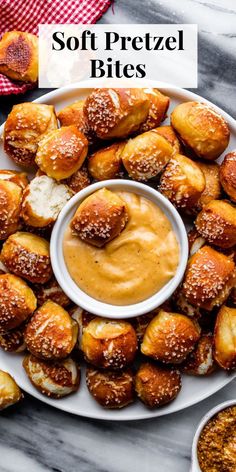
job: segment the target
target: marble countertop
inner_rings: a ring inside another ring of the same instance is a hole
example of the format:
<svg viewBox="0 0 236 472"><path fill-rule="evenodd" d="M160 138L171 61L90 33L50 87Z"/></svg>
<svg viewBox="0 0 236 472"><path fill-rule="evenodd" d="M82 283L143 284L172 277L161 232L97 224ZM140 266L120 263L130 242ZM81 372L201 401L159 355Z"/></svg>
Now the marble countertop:
<svg viewBox="0 0 236 472"><path fill-rule="evenodd" d="M0 472L22 472L28 470L32 472L122 472L126 471L145 472L189 472L191 445L195 429L200 419L210 408L223 401L235 398L236 380L209 399L179 413L143 422L129 422L123 423L95 421L73 416L52 408L26 395L22 403L2 412L0 419ZM199 86L196 92L211 100L236 117L235 89L236 85L236 7L235 0L144 0L117 0L100 21L106 23L199 23ZM21 97L0 97L0 121L3 121L14 103L27 100L32 100L46 92L46 90L34 90Z"/></svg>

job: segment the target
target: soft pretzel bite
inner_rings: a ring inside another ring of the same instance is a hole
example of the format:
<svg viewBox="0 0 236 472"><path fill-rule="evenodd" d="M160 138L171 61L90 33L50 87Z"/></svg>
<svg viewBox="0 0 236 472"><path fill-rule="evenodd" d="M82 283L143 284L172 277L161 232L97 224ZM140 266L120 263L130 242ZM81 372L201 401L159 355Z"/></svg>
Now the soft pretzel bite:
<svg viewBox="0 0 236 472"><path fill-rule="evenodd" d="M192 228L188 233L189 252L190 256L191 256L197 252L200 248L206 244L206 242L204 238L200 235L196 229L197 228Z"/></svg>
<svg viewBox="0 0 236 472"><path fill-rule="evenodd" d="M218 158L226 148L228 146L230 135L229 127L225 120L215 109L204 103L194 102L188 102L182 103L174 109L171 115L171 124L178 134L183 143L200 158L208 160L214 160Z"/></svg>
<svg viewBox="0 0 236 472"><path fill-rule="evenodd" d="M173 149L169 141L159 134L157 130L153 129L128 140L121 155L123 164L130 177L135 180L141 180L145 181L158 175L164 168L173 154Z"/></svg>
<svg viewBox="0 0 236 472"><path fill-rule="evenodd" d="M10 274L2 274L0 277L0 332L3 333L18 327L35 311L37 304L36 298L33 292L26 282L14 275Z"/></svg>
<svg viewBox="0 0 236 472"><path fill-rule="evenodd" d="M171 145L173 149L173 155L177 154L181 154L182 148L181 143L176 134L172 126L167 125L165 126L161 126L157 128L156 127L156 132L165 138Z"/></svg>
<svg viewBox="0 0 236 472"><path fill-rule="evenodd" d="M38 75L38 39L36 35L20 31L10 31L4 33L0 42L0 73L14 80L33 83L37 81Z"/></svg>
<svg viewBox="0 0 236 472"><path fill-rule="evenodd" d="M50 362L41 360L35 357L31 354L27 354L23 361L23 366L32 384L43 394L52 398L58 399L68 395L78 390L80 382L80 370L74 360L70 358L58 361Z"/></svg>
<svg viewBox="0 0 236 472"><path fill-rule="evenodd" d="M184 315L177 313L164 312L164 310L160 310L158 314L154 317L146 329L141 347L141 351L143 354L161 362L171 364L178 364L182 362L194 348L196 343L200 337L200 328L196 321L191 319Z"/></svg>
<svg viewBox="0 0 236 472"><path fill-rule="evenodd" d="M8 170L0 170L0 181L2 180L6 180L12 182L16 184L23 190L25 189L28 184L27 174L24 172Z"/></svg>
<svg viewBox="0 0 236 472"><path fill-rule="evenodd" d="M195 225L198 232L208 243L213 244L221 248L225 249L230 248L236 245L236 207L235 207L226 201L220 200L213 200L207 204L198 215L195 221Z"/></svg>
<svg viewBox="0 0 236 472"><path fill-rule="evenodd" d="M45 283L52 277L52 271L50 259L49 244L45 239L33 234L25 232L17 232L12 235L4 242L0 256L1 260L10 272L31 282L32 283Z"/></svg>
<svg viewBox="0 0 236 472"><path fill-rule="evenodd" d="M195 348L189 355L181 366L181 370L185 373L190 375L199 376L203 376L211 374L215 369L215 364L213 356L213 338L212 334L203 334L199 340Z"/></svg>
<svg viewBox="0 0 236 472"><path fill-rule="evenodd" d="M232 201L236 203L236 151L232 151L226 155L223 161L220 166L220 181L223 188Z"/></svg>
<svg viewBox="0 0 236 472"><path fill-rule="evenodd" d="M198 307L191 305L187 300L183 294L181 287L176 290L176 291L173 296L174 305L178 312L191 318L198 320L202 315L201 309Z"/></svg>
<svg viewBox="0 0 236 472"><path fill-rule="evenodd" d="M39 143L35 160L41 171L45 172L48 176L53 178L56 180L62 180L71 177L74 173L80 169L87 155L88 149L88 142L86 137L79 131L75 125L72 125L49 132L41 139Z"/></svg>
<svg viewBox="0 0 236 472"><path fill-rule="evenodd" d="M235 265L232 259L208 246L204 246L190 257L184 279L182 288L182 292L187 301L194 306L210 311L216 306L221 306L228 297L232 288L235 284Z"/></svg>
<svg viewBox="0 0 236 472"><path fill-rule="evenodd" d="M85 188L90 185L91 181L87 168L84 166L81 168L70 177L61 182L63 183L69 187L69 188L74 194L77 193L84 188Z"/></svg>
<svg viewBox="0 0 236 472"><path fill-rule="evenodd" d="M62 359L68 356L73 349L76 343L78 335L78 325L61 306L48 299L35 313L27 325L25 333L25 340L28 350L35 356L41 359L50 360Z"/></svg>
<svg viewBox="0 0 236 472"><path fill-rule="evenodd" d="M215 162L207 162L197 161L196 163L200 168L204 175L205 179L205 188L196 204L192 209L191 213L196 214L206 205L211 201L219 199L221 196L221 189L219 173L219 165Z"/></svg>
<svg viewBox="0 0 236 472"><path fill-rule="evenodd" d="M86 381L89 392L98 403L105 408L111 409L122 408L133 402L134 398L133 375L131 369L116 371L96 369L92 367L88 367L86 373Z"/></svg>
<svg viewBox="0 0 236 472"><path fill-rule="evenodd" d="M5 333L0 334L0 346L4 351L18 353L22 352L26 349L26 345L24 339L24 333L26 326L24 322L22 326L21 324L19 327Z"/></svg>
<svg viewBox="0 0 236 472"><path fill-rule="evenodd" d="M71 301L66 294L65 294L60 286L54 276L52 276L48 282L43 284L34 284L34 285L33 289L37 299L38 305L41 306L47 301L50 300L58 304L64 308L67 308L71 303Z"/></svg>
<svg viewBox="0 0 236 472"><path fill-rule="evenodd" d="M159 190L163 195L167 197L176 208L184 212L191 212L193 206L197 203L205 188L205 178L203 173L197 164L187 157L180 154L177 154L170 159L161 176Z"/></svg>
<svg viewBox="0 0 236 472"><path fill-rule="evenodd" d="M125 227L128 220L128 214L125 202L117 195L109 190L104 188L95 192L86 198L78 207L71 222L71 226L73 234L80 237L85 242L98 247L101 247L119 235Z"/></svg>
<svg viewBox="0 0 236 472"><path fill-rule="evenodd" d="M73 193L67 185L57 182L53 179L45 175L41 175L34 178L25 189L23 194L21 216L25 223L26 224L36 228L43 228L55 222L61 210L68 200L72 197Z"/></svg>
<svg viewBox="0 0 236 472"><path fill-rule="evenodd" d="M21 393L20 389L13 378L10 374L4 371L0 370L0 410L2 410L16 403L22 399L23 398L23 394Z"/></svg>
<svg viewBox="0 0 236 472"><path fill-rule="evenodd" d="M236 308L230 308L224 305L219 311L217 317L214 332L214 357L216 361L223 369L227 370L231 370L236 368Z"/></svg>
<svg viewBox="0 0 236 472"><path fill-rule="evenodd" d="M89 144L93 144L95 139L94 133L89 129L89 126L83 110L84 108L85 100L79 100L67 106L60 110L57 114L58 119L60 123L61 127L73 125L77 127L79 131L85 135L88 140Z"/></svg>
<svg viewBox="0 0 236 472"><path fill-rule="evenodd" d="M144 404L150 408L159 407L168 403L174 400L178 394L181 388L181 380L180 371L161 366L159 366L151 362L143 362L140 366L135 377L135 390L139 398Z"/></svg>
<svg viewBox="0 0 236 472"><path fill-rule="evenodd" d="M20 104L14 105L5 123L4 132L4 148L7 154L18 164L28 167L34 165L38 143L44 134L53 130L57 129L57 121L53 106L49 105L26 102Z"/></svg>
<svg viewBox="0 0 236 472"><path fill-rule="evenodd" d="M131 324L122 320L110 320L97 317L92 320L89 323L84 329L82 336L81 348L85 357L88 362L100 368L121 369L127 366L134 360L137 349L137 339L135 331Z"/></svg>
<svg viewBox="0 0 236 472"><path fill-rule="evenodd" d="M149 100L149 108L148 115L145 121L141 125L138 131L141 133L148 131L159 126L160 126L161 122L166 118L168 109L170 102L169 97L165 95L155 88L148 88L142 90L147 96Z"/></svg>
<svg viewBox="0 0 236 472"><path fill-rule="evenodd" d="M6 180L0 180L0 240L4 240L11 234L15 232L20 226L20 216L22 197L22 189L16 184L10 181Z"/></svg>
<svg viewBox="0 0 236 472"><path fill-rule="evenodd" d="M88 169L93 178L100 181L105 180L111 179L115 178L119 176L122 170L122 162L121 155L125 145L125 141L114 143L109 146L99 150L94 153L89 157L88 162Z"/></svg>
<svg viewBox="0 0 236 472"><path fill-rule="evenodd" d="M141 124L147 119L149 111L150 101L147 94L140 88L97 88L86 99L84 107L84 112L89 126L99 139L121 138L126 137L138 130Z"/></svg>

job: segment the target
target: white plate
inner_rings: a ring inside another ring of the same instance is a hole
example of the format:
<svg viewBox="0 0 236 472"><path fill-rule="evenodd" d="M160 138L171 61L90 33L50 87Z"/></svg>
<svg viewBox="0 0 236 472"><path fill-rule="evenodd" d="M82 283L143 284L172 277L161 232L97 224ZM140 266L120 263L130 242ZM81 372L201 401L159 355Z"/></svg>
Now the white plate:
<svg viewBox="0 0 236 472"><path fill-rule="evenodd" d="M93 399L88 392L86 387L84 371L82 371L82 377L80 389L77 393L59 400L48 399L37 391L30 383L21 365L23 356L0 351L0 368L11 373L21 388L35 397L57 408L74 414L97 419L116 420L133 420L149 418L160 416L178 411L195 404L203 400L218 391L233 379L236 374L233 373L229 374L223 371L216 372L208 377L199 377L183 376L183 385L181 391L176 400L164 407L154 410L150 410L138 401L131 405L121 410L106 410L99 406ZM36 100L36 102L51 104L58 110L76 100L85 98L91 89L85 88L76 89L64 88L49 93ZM178 104L182 102L191 100L208 102L201 97L188 91L174 88L167 88L162 91L171 97L171 104L169 112ZM225 118L230 126L231 134L231 139L227 151L233 150L236 146L236 121L220 109L215 107ZM17 167L6 155L1 144L0 152L1 160L1 168L10 169L17 169ZM3 125L0 129L0 135L3 131Z"/></svg>

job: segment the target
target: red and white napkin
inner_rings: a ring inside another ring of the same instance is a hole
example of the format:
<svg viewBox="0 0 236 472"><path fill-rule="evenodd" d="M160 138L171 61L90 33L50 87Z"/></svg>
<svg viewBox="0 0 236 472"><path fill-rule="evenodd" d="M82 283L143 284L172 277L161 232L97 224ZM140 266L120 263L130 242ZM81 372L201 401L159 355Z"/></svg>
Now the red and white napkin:
<svg viewBox="0 0 236 472"><path fill-rule="evenodd" d="M35 34L38 34L38 24L51 23L58 23L79 24L77 23L90 24L95 23L104 14L111 4L113 0L22 0L0 0L0 37L5 32L13 30L23 31ZM0 95L20 94L35 86L31 84L24 84L15 82L0 74Z"/></svg>

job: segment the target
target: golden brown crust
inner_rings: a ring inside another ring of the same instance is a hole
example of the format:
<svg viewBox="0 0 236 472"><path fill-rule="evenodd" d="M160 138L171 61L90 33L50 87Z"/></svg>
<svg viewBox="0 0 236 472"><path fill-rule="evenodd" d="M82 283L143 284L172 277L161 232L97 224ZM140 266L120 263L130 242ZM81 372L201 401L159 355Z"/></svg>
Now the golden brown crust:
<svg viewBox="0 0 236 472"><path fill-rule="evenodd" d="M205 103L193 102L186 102L177 106L171 114L171 124L179 135L183 143L195 153L198 157L209 160L214 160L218 158L226 148L228 144L230 136L229 128L223 117Z"/></svg>
<svg viewBox="0 0 236 472"><path fill-rule="evenodd" d="M88 160L88 169L93 178L100 181L110 179L116 178L120 176L122 169L122 162L121 155L125 145L125 141L121 142L118 142L97 151L90 156Z"/></svg>
<svg viewBox="0 0 236 472"><path fill-rule="evenodd" d="M204 175L205 179L205 188L196 204L192 209L191 213L196 215L201 209L211 201L219 199L221 196L221 189L219 171L220 168L218 164L214 162L207 162L197 161L196 163L200 168Z"/></svg>
<svg viewBox="0 0 236 472"><path fill-rule="evenodd" d="M14 171L10 170L0 170L0 180L5 180L10 181L16 184L23 190L25 189L28 184L28 180L27 175L25 172Z"/></svg>
<svg viewBox="0 0 236 472"><path fill-rule="evenodd" d="M169 162L164 170L160 180L159 191L169 199L176 207L178 209L186 213L191 212L193 206L197 203L205 188L205 178L203 173L197 164L187 157L177 153Z"/></svg>
<svg viewBox="0 0 236 472"><path fill-rule="evenodd" d="M195 221L195 225L197 230L202 237L209 243L225 249L230 248L236 245L236 207L235 207L226 201L220 200L213 200L205 206L202 210L198 215Z"/></svg>
<svg viewBox="0 0 236 472"><path fill-rule="evenodd" d="M0 257L2 261L10 272L33 283L45 283L52 277L52 271L50 259L49 244L46 240L34 234L23 232L17 232L10 236L3 245Z"/></svg>
<svg viewBox="0 0 236 472"><path fill-rule="evenodd" d="M23 361L23 366L32 384L43 394L49 397L58 399L68 395L78 390L80 382L80 371L76 363L70 358L64 360L51 362L41 360L35 357L31 354L28 354Z"/></svg>
<svg viewBox="0 0 236 472"><path fill-rule="evenodd" d="M85 357L88 362L98 367L115 370L124 368L134 360L137 348L137 338L134 329L130 323L122 320L111 320L95 317L84 329L82 339L81 347Z"/></svg>
<svg viewBox="0 0 236 472"><path fill-rule="evenodd" d="M90 128L95 132L98 137L102 139L119 138L126 137L137 130L141 123L145 121L148 115L150 102L148 96L144 93L142 89L133 89L105 88L103 89L95 89L87 98L85 102L84 111L86 117Z"/></svg>
<svg viewBox="0 0 236 472"><path fill-rule="evenodd" d="M16 403L24 397L15 381L11 375L4 371L0 370L0 386L1 384L0 393L0 410L2 410Z"/></svg>
<svg viewBox="0 0 236 472"><path fill-rule="evenodd" d="M57 180L62 180L71 177L82 165L87 155L88 147L88 142L86 137L78 130L76 126L73 125L61 128L47 133L40 141L37 152L35 161L41 170L46 173L49 177L55 178Z"/></svg>
<svg viewBox="0 0 236 472"><path fill-rule="evenodd" d="M104 188L95 192L84 200L77 209L71 222L71 226L73 234L80 237L85 242L98 247L101 247L119 235L125 227L128 220L128 214L125 202L117 195Z"/></svg>
<svg viewBox="0 0 236 472"><path fill-rule="evenodd" d="M24 324L8 332L0 334L0 346L4 351L18 353L22 352L26 349L26 345L24 339L24 334L26 326L25 324Z"/></svg>
<svg viewBox="0 0 236 472"><path fill-rule="evenodd" d="M218 313L215 326L214 335L214 356L216 361L222 368L227 370L231 370L236 368L236 308L230 308L224 305L221 308Z"/></svg>
<svg viewBox="0 0 236 472"><path fill-rule="evenodd" d="M148 115L145 121L141 125L138 131L141 133L148 131L159 126L160 126L161 122L166 118L168 109L170 102L169 97L165 95L155 88L148 88L142 90L147 96L149 100L149 108Z"/></svg>
<svg viewBox="0 0 236 472"><path fill-rule="evenodd" d="M162 362L170 364L178 364L184 361L189 353L193 350L196 343L200 337L200 328L196 321L192 320L186 316L178 313L165 312L164 310L160 310L147 327L141 347L141 352L145 355Z"/></svg>
<svg viewBox="0 0 236 472"><path fill-rule="evenodd" d="M61 182L60 183L51 178L46 175L41 175L34 178L25 189L23 193L21 213L21 217L27 225L36 228L45 228L54 223L63 207L72 196L73 193L69 186Z"/></svg>
<svg viewBox="0 0 236 472"><path fill-rule="evenodd" d="M36 82L38 77L38 40L37 36L29 33L18 31L11 31L4 34L0 42L0 72L13 80L17 80L25 82Z"/></svg>
<svg viewBox="0 0 236 472"><path fill-rule="evenodd" d="M33 292L26 282L12 274L2 274L0 277L0 332L6 332L19 326L33 313L37 305L37 301Z"/></svg>
<svg viewBox="0 0 236 472"><path fill-rule="evenodd" d="M182 153L182 148L181 143L176 134L172 126L167 125L165 126L161 126L157 128L156 127L156 132L165 138L171 145L173 149L173 155Z"/></svg>
<svg viewBox="0 0 236 472"><path fill-rule="evenodd" d="M203 334L199 340L195 348L189 355L181 366L181 370L185 373L189 375L199 376L203 376L211 374L215 369L215 363L213 357L213 338L212 334Z"/></svg>
<svg viewBox="0 0 236 472"><path fill-rule="evenodd" d="M66 184L70 189L73 193L77 193L81 190L85 188L90 185L91 181L87 168L84 166L81 168L70 177L64 180L62 183Z"/></svg>
<svg viewBox="0 0 236 472"><path fill-rule="evenodd" d="M11 234L15 232L20 226L20 216L22 197L22 190L19 186L12 182L5 180L0 180L0 240L4 240Z"/></svg>
<svg viewBox="0 0 236 472"><path fill-rule="evenodd" d="M50 360L62 359L66 357L70 354L76 343L78 335L78 325L61 306L49 300L42 305L35 313L27 325L25 336L25 340L28 350L35 356L41 359Z"/></svg>
<svg viewBox="0 0 236 472"><path fill-rule="evenodd" d="M223 188L233 202L236 202L236 151L234 151L227 154L224 159L220 166L220 181Z"/></svg>
<svg viewBox="0 0 236 472"><path fill-rule="evenodd" d="M130 369L119 371L119 372L99 370L89 367L86 372L86 381L89 392L98 403L105 408L115 409L116 408L122 408L133 402L134 398L133 377L132 372Z"/></svg>
<svg viewBox="0 0 236 472"><path fill-rule="evenodd" d="M130 139L125 146L121 156L123 164L129 175L132 179L145 181L158 175L164 168L169 161L173 153L173 149L169 142L154 129Z"/></svg>
<svg viewBox="0 0 236 472"><path fill-rule="evenodd" d="M63 291L54 276L46 283L42 284L34 284L34 285L33 289L37 299L38 305L41 306L47 301L50 300L56 303L64 308L67 308L71 303L71 301Z"/></svg>
<svg viewBox="0 0 236 472"><path fill-rule="evenodd" d="M85 100L80 100L75 102L70 105L65 107L57 113L57 116L61 126L66 126L75 125L81 133L85 135L88 140L89 144L93 144L96 139L93 132L89 128L89 126L83 110L85 102Z"/></svg>
<svg viewBox="0 0 236 472"><path fill-rule="evenodd" d="M188 302L194 306L200 307L210 311L216 306L221 306L227 298L232 288L235 284L235 265L232 259L208 246L204 246L193 255L190 259L187 268L182 289L184 295Z"/></svg>
<svg viewBox="0 0 236 472"><path fill-rule="evenodd" d="M144 404L150 408L159 407L168 403L174 400L178 394L181 388L181 378L179 370L162 367L150 362L146 362L141 364L135 376L135 390L139 398Z"/></svg>

